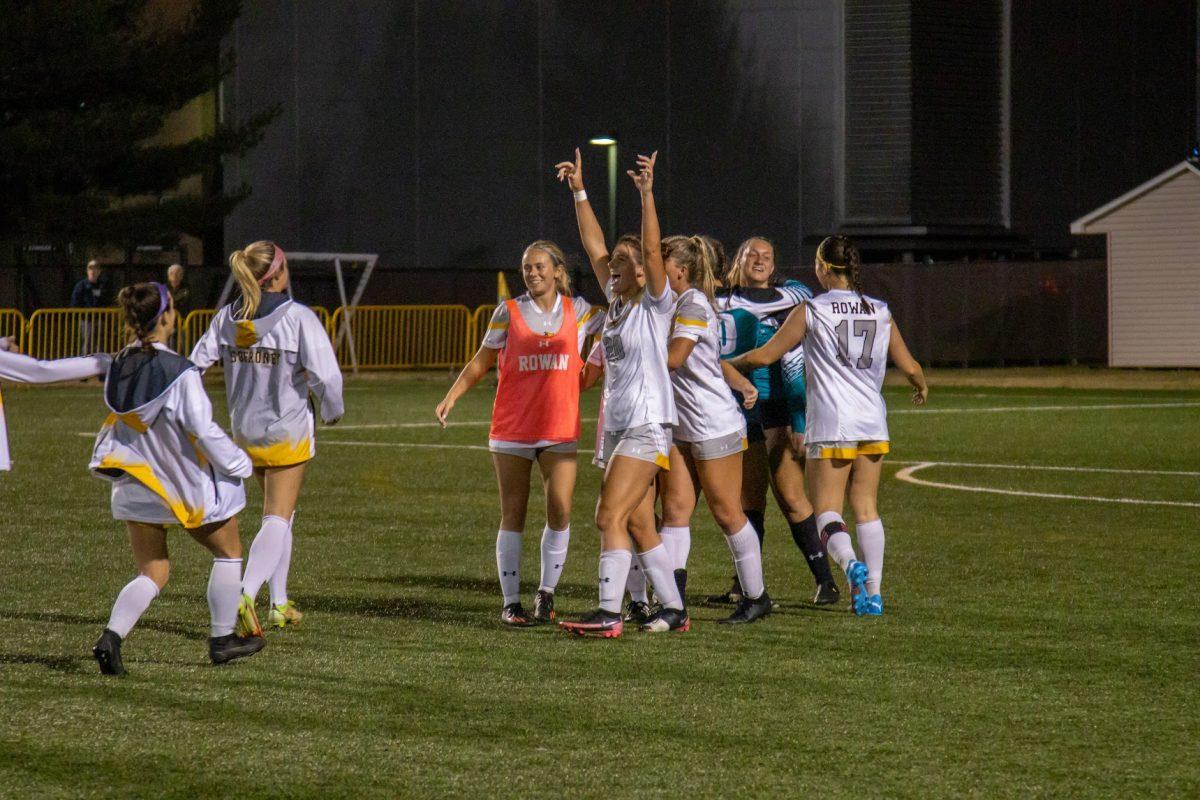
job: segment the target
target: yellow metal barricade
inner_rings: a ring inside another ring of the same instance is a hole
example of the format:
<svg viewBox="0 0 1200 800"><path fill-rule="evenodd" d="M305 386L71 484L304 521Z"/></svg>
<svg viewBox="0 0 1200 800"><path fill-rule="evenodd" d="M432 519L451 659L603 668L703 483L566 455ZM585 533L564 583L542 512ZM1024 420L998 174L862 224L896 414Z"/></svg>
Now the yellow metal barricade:
<svg viewBox="0 0 1200 800"><path fill-rule="evenodd" d="M99 309L38 309L29 317L26 345L28 354L39 359L53 359L99 352L115 352L126 344L122 311L114 308Z"/></svg>
<svg viewBox="0 0 1200 800"><path fill-rule="evenodd" d="M216 313L215 309L198 309L190 312L184 320L178 324L176 335L176 351L182 355L188 356L210 325L212 320Z"/></svg>
<svg viewBox="0 0 1200 800"><path fill-rule="evenodd" d="M495 307L491 305L481 305L476 308L472 314L469 334L467 338L467 360L470 360L481 345Z"/></svg>
<svg viewBox="0 0 1200 800"><path fill-rule="evenodd" d="M17 309L0 309L0 337L8 337L13 339L24 353L25 345L27 322L25 316Z"/></svg>
<svg viewBox="0 0 1200 800"><path fill-rule="evenodd" d="M459 305L430 305L426 306L360 306L349 316L359 366L365 368L449 368L463 364L471 325L471 313L467 307ZM346 310L343 306L335 311L331 320L339 362L344 367L352 365L349 339L341 335L342 320L346 318Z"/></svg>
<svg viewBox="0 0 1200 800"><path fill-rule="evenodd" d="M323 327L333 341L335 334L333 327L333 319L331 314L326 308L318 306L311 306L311 310L317 315Z"/></svg>

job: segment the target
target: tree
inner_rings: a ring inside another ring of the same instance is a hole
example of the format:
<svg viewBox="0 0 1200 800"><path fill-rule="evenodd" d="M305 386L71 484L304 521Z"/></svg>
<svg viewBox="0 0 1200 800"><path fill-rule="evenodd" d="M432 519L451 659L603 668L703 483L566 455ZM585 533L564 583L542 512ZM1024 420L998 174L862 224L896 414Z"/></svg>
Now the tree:
<svg viewBox="0 0 1200 800"><path fill-rule="evenodd" d="M196 0L181 14L177 4L140 0L8 0L0 17L0 240L129 248L144 244L176 245L183 232L200 237L220 227L226 215L250 193L245 184L226 192L220 185L219 166L222 155L242 155L257 142L278 108L241 124L214 123L212 130L185 143L151 142L171 113L211 90L233 67L232 54L221 45L241 10L239 0ZM205 192L181 195L175 191L184 177L204 175Z"/></svg>

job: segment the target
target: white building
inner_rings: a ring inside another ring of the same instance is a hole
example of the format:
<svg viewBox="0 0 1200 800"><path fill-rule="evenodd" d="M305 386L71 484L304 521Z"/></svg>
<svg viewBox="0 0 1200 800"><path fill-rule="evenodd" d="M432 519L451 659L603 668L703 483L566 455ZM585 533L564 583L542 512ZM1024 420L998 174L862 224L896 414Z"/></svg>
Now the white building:
<svg viewBox="0 0 1200 800"><path fill-rule="evenodd" d="M1200 367L1200 166L1184 161L1070 224L1073 234L1103 234L1107 236L1109 365L1116 367Z"/></svg>

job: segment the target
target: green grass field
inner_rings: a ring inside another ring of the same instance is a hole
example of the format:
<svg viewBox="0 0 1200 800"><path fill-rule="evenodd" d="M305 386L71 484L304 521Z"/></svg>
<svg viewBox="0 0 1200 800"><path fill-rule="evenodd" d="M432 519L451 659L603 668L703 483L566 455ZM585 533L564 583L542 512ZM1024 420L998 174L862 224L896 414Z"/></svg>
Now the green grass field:
<svg viewBox="0 0 1200 800"><path fill-rule="evenodd" d="M498 507L485 439L492 392L483 385L459 404L449 431L426 425L449 380L440 374L373 377L348 383L346 424L323 431L297 519L291 593L306 615L302 629L271 634L264 653L221 669L207 664L206 553L180 533L173 534L174 577L125 644L126 680L101 678L89 654L117 592L133 573L121 526L110 518L106 483L87 476L88 437L104 416L98 387L8 388L5 397L16 467L0 483L0 797L739 797L1200 797L1200 626L1193 589L1200 563L1200 390L935 387L928 408L915 411L900 388L888 390L893 441L880 500L888 535L884 618L871 620L807 605L812 581L776 510L767 517L766 582L782 608L762 624L734 630L713 623L729 610L699 606L700 596L726 588L729 553L703 506L694 521L690 582L694 627L686 634L577 641L551 629L502 630L493 549ZM570 559L559 589L559 611L573 613L595 606L597 538L590 522L599 476L582 456ZM898 470L929 462L950 462L913 471L912 480L1005 490L1014 494L964 491L897 481ZM540 512L527 527L524 576L535 581ZM257 488L241 521L245 547L257 527ZM1040 497L1029 493L1171 502L1167 505ZM1033 466L1096 468L1110 471L1034 470ZM214 386L219 421L225 421L223 393ZM595 392L586 399L585 418L595 418Z"/></svg>

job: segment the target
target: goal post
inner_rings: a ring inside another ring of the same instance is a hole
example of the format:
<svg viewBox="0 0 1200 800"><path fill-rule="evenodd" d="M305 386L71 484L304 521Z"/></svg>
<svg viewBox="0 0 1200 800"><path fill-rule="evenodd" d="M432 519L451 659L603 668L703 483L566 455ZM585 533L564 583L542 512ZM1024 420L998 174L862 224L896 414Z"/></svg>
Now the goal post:
<svg viewBox="0 0 1200 800"><path fill-rule="evenodd" d="M340 301L344 309L334 343L335 350L345 341L348 345L353 374L358 374L357 353L351 323L354 310L358 307L379 258L378 254L297 252L285 251L290 270L292 263L308 262L319 264L331 264L335 275ZM348 297L345 276L347 268L362 265L362 271L352 295ZM231 273L227 280L217 304L218 309L224 307L233 291L236 281ZM289 281L288 294L292 296L292 289Z"/></svg>

